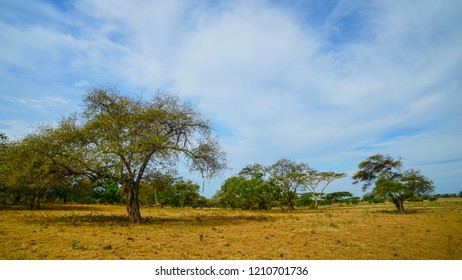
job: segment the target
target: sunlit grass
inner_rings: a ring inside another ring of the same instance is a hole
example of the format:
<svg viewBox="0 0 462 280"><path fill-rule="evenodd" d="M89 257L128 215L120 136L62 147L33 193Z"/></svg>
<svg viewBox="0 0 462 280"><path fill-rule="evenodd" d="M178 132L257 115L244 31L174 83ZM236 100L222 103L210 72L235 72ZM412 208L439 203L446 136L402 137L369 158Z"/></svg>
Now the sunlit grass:
<svg viewBox="0 0 462 280"><path fill-rule="evenodd" d="M462 199L442 200L434 202L409 203L405 205L409 213L403 215L395 213L393 204L342 206L334 206L318 209L300 209L292 213L283 213L279 211L252 211L207 209L141 208L142 214L146 219L146 224L130 224L123 206L68 205L46 205L44 210L30 211L17 207L0 210L0 259L7 259L462 259Z"/></svg>

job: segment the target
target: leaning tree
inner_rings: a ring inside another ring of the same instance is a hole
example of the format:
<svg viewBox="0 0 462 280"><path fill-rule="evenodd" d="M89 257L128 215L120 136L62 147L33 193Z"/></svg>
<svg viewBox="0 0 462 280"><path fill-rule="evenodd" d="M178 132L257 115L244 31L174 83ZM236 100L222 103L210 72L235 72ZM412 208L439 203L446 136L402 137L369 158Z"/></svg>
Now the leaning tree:
<svg viewBox="0 0 462 280"><path fill-rule="evenodd" d="M158 93L152 100L139 99L120 95L115 88L94 88L87 91L84 100L83 112L61 120L57 128L43 128L43 135L48 136L43 141L47 146L43 150L56 164L62 166L77 176L86 176L94 180L105 178L113 180L121 185L126 195L126 208L130 222L139 223L143 221L140 213L138 197L140 187L144 176L156 170L169 169L182 159L186 159L191 171L199 171L204 179L215 175L226 166L225 155L215 137L213 137L211 123L207 120L190 104L183 102L175 95Z"/></svg>
<svg viewBox="0 0 462 280"><path fill-rule="evenodd" d="M432 193L434 190L433 182L428 179L418 171L414 170L410 170L402 171L402 164L401 159L393 159L392 157L378 154L369 157L358 165L359 170L353 176L353 184L363 183L362 190L366 191L369 187L373 186L372 195L391 199L395 205L399 213L404 213L404 201L414 196L419 195Z"/></svg>

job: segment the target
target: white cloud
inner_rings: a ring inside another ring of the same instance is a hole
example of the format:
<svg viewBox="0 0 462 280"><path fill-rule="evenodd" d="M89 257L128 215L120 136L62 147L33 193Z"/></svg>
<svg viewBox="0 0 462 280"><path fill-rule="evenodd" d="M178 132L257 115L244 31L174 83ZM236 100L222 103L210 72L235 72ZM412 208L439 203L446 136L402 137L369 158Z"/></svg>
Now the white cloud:
<svg viewBox="0 0 462 280"><path fill-rule="evenodd" d="M83 88L87 88L91 86L91 83L89 81L85 80L80 80L74 83L75 88L76 87Z"/></svg>
<svg viewBox="0 0 462 280"><path fill-rule="evenodd" d="M458 107L462 101L460 94L462 64L460 18L461 4L448 1L389 2L382 1L365 4L342 0L324 19L324 24L313 26L294 17L300 13L278 8L269 1L197 2L153 1L99 1L86 0L76 2L74 11L59 12L45 5L35 4L43 17L34 24L15 25L0 20L0 66L2 95L10 96L23 105L38 109L45 109L51 106L74 108L79 99L78 88L103 83L114 83L129 94L145 91L149 95L159 89L178 90L182 96L198 103L201 110L216 123L235 172L246 164L258 162L269 164L281 157L288 157L339 171L351 171L359 161L376 152L400 155L417 164L426 160L462 156L456 146L462 136L459 124L462 118ZM406 131L397 137L388 137L397 131ZM56 91L67 93L56 100ZM15 87L21 89L19 94L13 94ZM63 90L67 84L73 90Z"/></svg>

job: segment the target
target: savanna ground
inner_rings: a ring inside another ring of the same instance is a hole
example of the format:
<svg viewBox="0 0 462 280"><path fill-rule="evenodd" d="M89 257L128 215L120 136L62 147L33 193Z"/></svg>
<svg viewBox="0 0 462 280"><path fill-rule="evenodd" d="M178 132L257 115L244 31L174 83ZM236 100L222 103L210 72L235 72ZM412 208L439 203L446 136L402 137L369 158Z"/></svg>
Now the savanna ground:
<svg viewBox="0 0 462 280"><path fill-rule="evenodd" d="M299 209L291 213L276 211L252 211L209 209L141 208L142 214L149 221L144 224L129 224L124 206L69 205L46 205L44 210L30 211L20 208L9 207L0 209L0 259L188 259L320 259L324 260L339 259L392 259L462 259L462 199L441 199L434 202L405 203L408 213L397 215L392 204L370 205L366 203L352 206L331 206L318 209Z"/></svg>

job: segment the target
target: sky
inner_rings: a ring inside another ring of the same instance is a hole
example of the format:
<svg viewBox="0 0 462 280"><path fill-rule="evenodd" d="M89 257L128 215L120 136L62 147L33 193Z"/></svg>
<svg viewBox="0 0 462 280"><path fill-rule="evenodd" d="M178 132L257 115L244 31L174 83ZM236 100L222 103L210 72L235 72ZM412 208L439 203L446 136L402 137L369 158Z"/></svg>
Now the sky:
<svg viewBox="0 0 462 280"><path fill-rule="evenodd" d="M106 85L116 86L124 95L151 97L160 91L172 92L192 103L212 122L217 136L227 155L229 168L218 178L205 183L204 196L212 196L226 178L238 173L244 166L256 163L270 165L282 158L308 163L313 169L348 173L348 177L332 183L326 192L349 191L358 196L363 194L359 185L352 185L351 178L360 162L377 153L403 159L404 169L418 169L435 184L437 193L458 193L462 188L462 1L455 0L383 1L300 1L257 0L253 1L153 1L91 0L69 1L31 1L1 0L0 5L0 130L12 139L21 139L42 123L53 124L61 117L81 110L82 98L88 88ZM199 175L185 174L201 184Z"/></svg>

